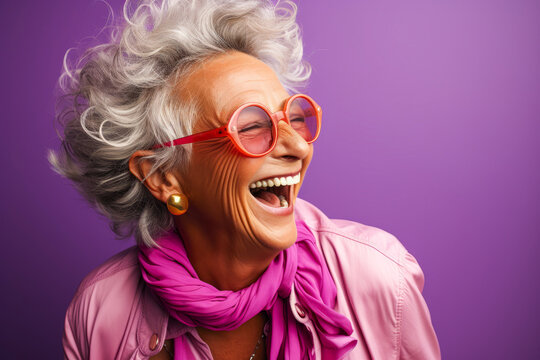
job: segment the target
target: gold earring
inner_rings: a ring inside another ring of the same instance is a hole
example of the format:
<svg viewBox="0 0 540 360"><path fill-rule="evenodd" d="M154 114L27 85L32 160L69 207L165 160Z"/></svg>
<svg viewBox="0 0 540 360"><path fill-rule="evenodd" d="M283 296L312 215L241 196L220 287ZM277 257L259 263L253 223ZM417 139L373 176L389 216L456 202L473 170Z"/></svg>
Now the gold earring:
<svg viewBox="0 0 540 360"><path fill-rule="evenodd" d="M168 197L167 202L167 207L170 213L174 215L181 215L185 213L187 211L188 207L188 198L183 194L173 194Z"/></svg>

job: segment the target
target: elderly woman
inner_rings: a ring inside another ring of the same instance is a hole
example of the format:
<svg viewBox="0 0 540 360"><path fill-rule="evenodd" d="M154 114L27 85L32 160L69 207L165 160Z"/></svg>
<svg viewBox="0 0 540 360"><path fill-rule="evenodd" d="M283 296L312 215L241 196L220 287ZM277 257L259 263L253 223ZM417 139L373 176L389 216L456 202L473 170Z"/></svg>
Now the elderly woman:
<svg viewBox="0 0 540 360"><path fill-rule="evenodd" d="M112 32L111 41L88 50L73 69L66 65L61 81L67 105L59 111L65 134L59 153L50 152L50 160L57 172L69 178L91 203L111 220L113 230L120 236L134 235L139 244L110 259L83 279L67 311L63 344L67 359L439 359L439 347L422 294L423 275L416 261L392 235L375 228L351 222L331 220L315 207L297 198L321 128L321 107L308 96L295 92L309 77L310 68L302 59L302 46L293 3L274 5L263 0L147 1L126 5L126 24Z"/></svg>

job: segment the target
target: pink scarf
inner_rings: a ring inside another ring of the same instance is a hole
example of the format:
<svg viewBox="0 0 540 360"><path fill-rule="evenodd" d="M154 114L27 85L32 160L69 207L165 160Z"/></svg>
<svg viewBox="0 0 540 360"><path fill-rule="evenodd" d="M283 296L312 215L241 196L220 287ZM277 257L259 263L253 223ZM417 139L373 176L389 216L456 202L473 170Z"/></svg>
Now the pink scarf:
<svg viewBox="0 0 540 360"><path fill-rule="evenodd" d="M288 304L288 299L293 284L296 291L298 301L313 324L321 343L323 359L339 359L355 347L357 340L352 337L352 326L347 318L334 310L337 291L328 269L315 243L314 236L303 222L296 222L298 237L295 244L278 255L259 278L249 286L238 291L221 291L199 279L188 259L183 243L176 232L171 231L156 241L160 247L150 248L141 245L139 253L139 260L143 278L154 293L159 297L171 316L188 326L195 327L199 326L213 330L233 330L262 311L266 310L271 322L270 336L267 341L267 354L269 359L311 359L312 337L303 325L296 321ZM182 354L189 353L188 344L178 338L175 342L175 359L179 359Z"/></svg>

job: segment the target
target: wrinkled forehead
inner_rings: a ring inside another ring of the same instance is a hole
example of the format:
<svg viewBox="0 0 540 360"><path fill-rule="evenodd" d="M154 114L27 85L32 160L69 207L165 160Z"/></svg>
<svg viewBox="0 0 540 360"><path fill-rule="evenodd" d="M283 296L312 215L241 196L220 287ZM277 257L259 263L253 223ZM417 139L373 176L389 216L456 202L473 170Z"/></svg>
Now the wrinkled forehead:
<svg viewBox="0 0 540 360"><path fill-rule="evenodd" d="M201 111L201 126L206 127L210 125L219 126L224 124L237 107L248 102L257 102L263 104L273 111L278 111L289 95L280 82L278 78L271 68L256 58L239 52L232 52L222 54L205 61L192 71L183 81L181 92L183 96L189 97L197 102Z"/></svg>

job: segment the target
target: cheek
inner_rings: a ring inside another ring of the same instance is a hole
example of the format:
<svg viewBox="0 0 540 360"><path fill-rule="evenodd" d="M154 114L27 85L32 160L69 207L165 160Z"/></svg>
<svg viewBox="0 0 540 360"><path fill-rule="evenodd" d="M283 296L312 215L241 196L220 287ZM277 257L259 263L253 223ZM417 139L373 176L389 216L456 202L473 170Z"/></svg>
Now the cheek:
<svg viewBox="0 0 540 360"><path fill-rule="evenodd" d="M218 219L222 220L230 226L237 228L249 228L249 216L246 212L247 202L246 196L250 196L248 190L249 182L253 175L260 167L260 159L247 158L238 153L232 144L227 139L221 139L213 143L212 141L196 144L193 149L192 157L189 174L189 183L186 192L190 200L190 206L209 221L214 222Z"/></svg>
<svg viewBox="0 0 540 360"><path fill-rule="evenodd" d="M202 223L215 228L221 231L250 239L254 239L258 229L256 218L250 208L250 201L249 183L264 164L264 158L248 158L239 154L231 143L227 141L218 145L214 144L201 144L201 146L194 147L189 175L191 188L186 192L190 200L190 211L195 211L197 217Z"/></svg>
<svg viewBox="0 0 540 360"><path fill-rule="evenodd" d="M302 172L305 173L313 157L314 151L314 149L313 144L309 144L309 152L307 156L303 159L302 164Z"/></svg>
<svg viewBox="0 0 540 360"><path fill-rule="evenodd" d="M234 185L237 181L237 175L235 171L238 163L238 156L230 144L223 143L224 138L218 140L195 144L193 148L189 174L189 188L187 192L193 197L194 205L202 207L208 206L207 202L207 198L212 198L217 202L222 203L224 197L233 196L234 189Z"/></svg>
<svg viewBox="0 0 540 360"><path fill-rule="evenodd" d="M295 188L294 193L295 197L298 196L299 191L305 179L306 173L310 163L313 157L313 144L310 144L310 150L308 155L304 158L302 162L301 177L301 181Z"/></svg>

